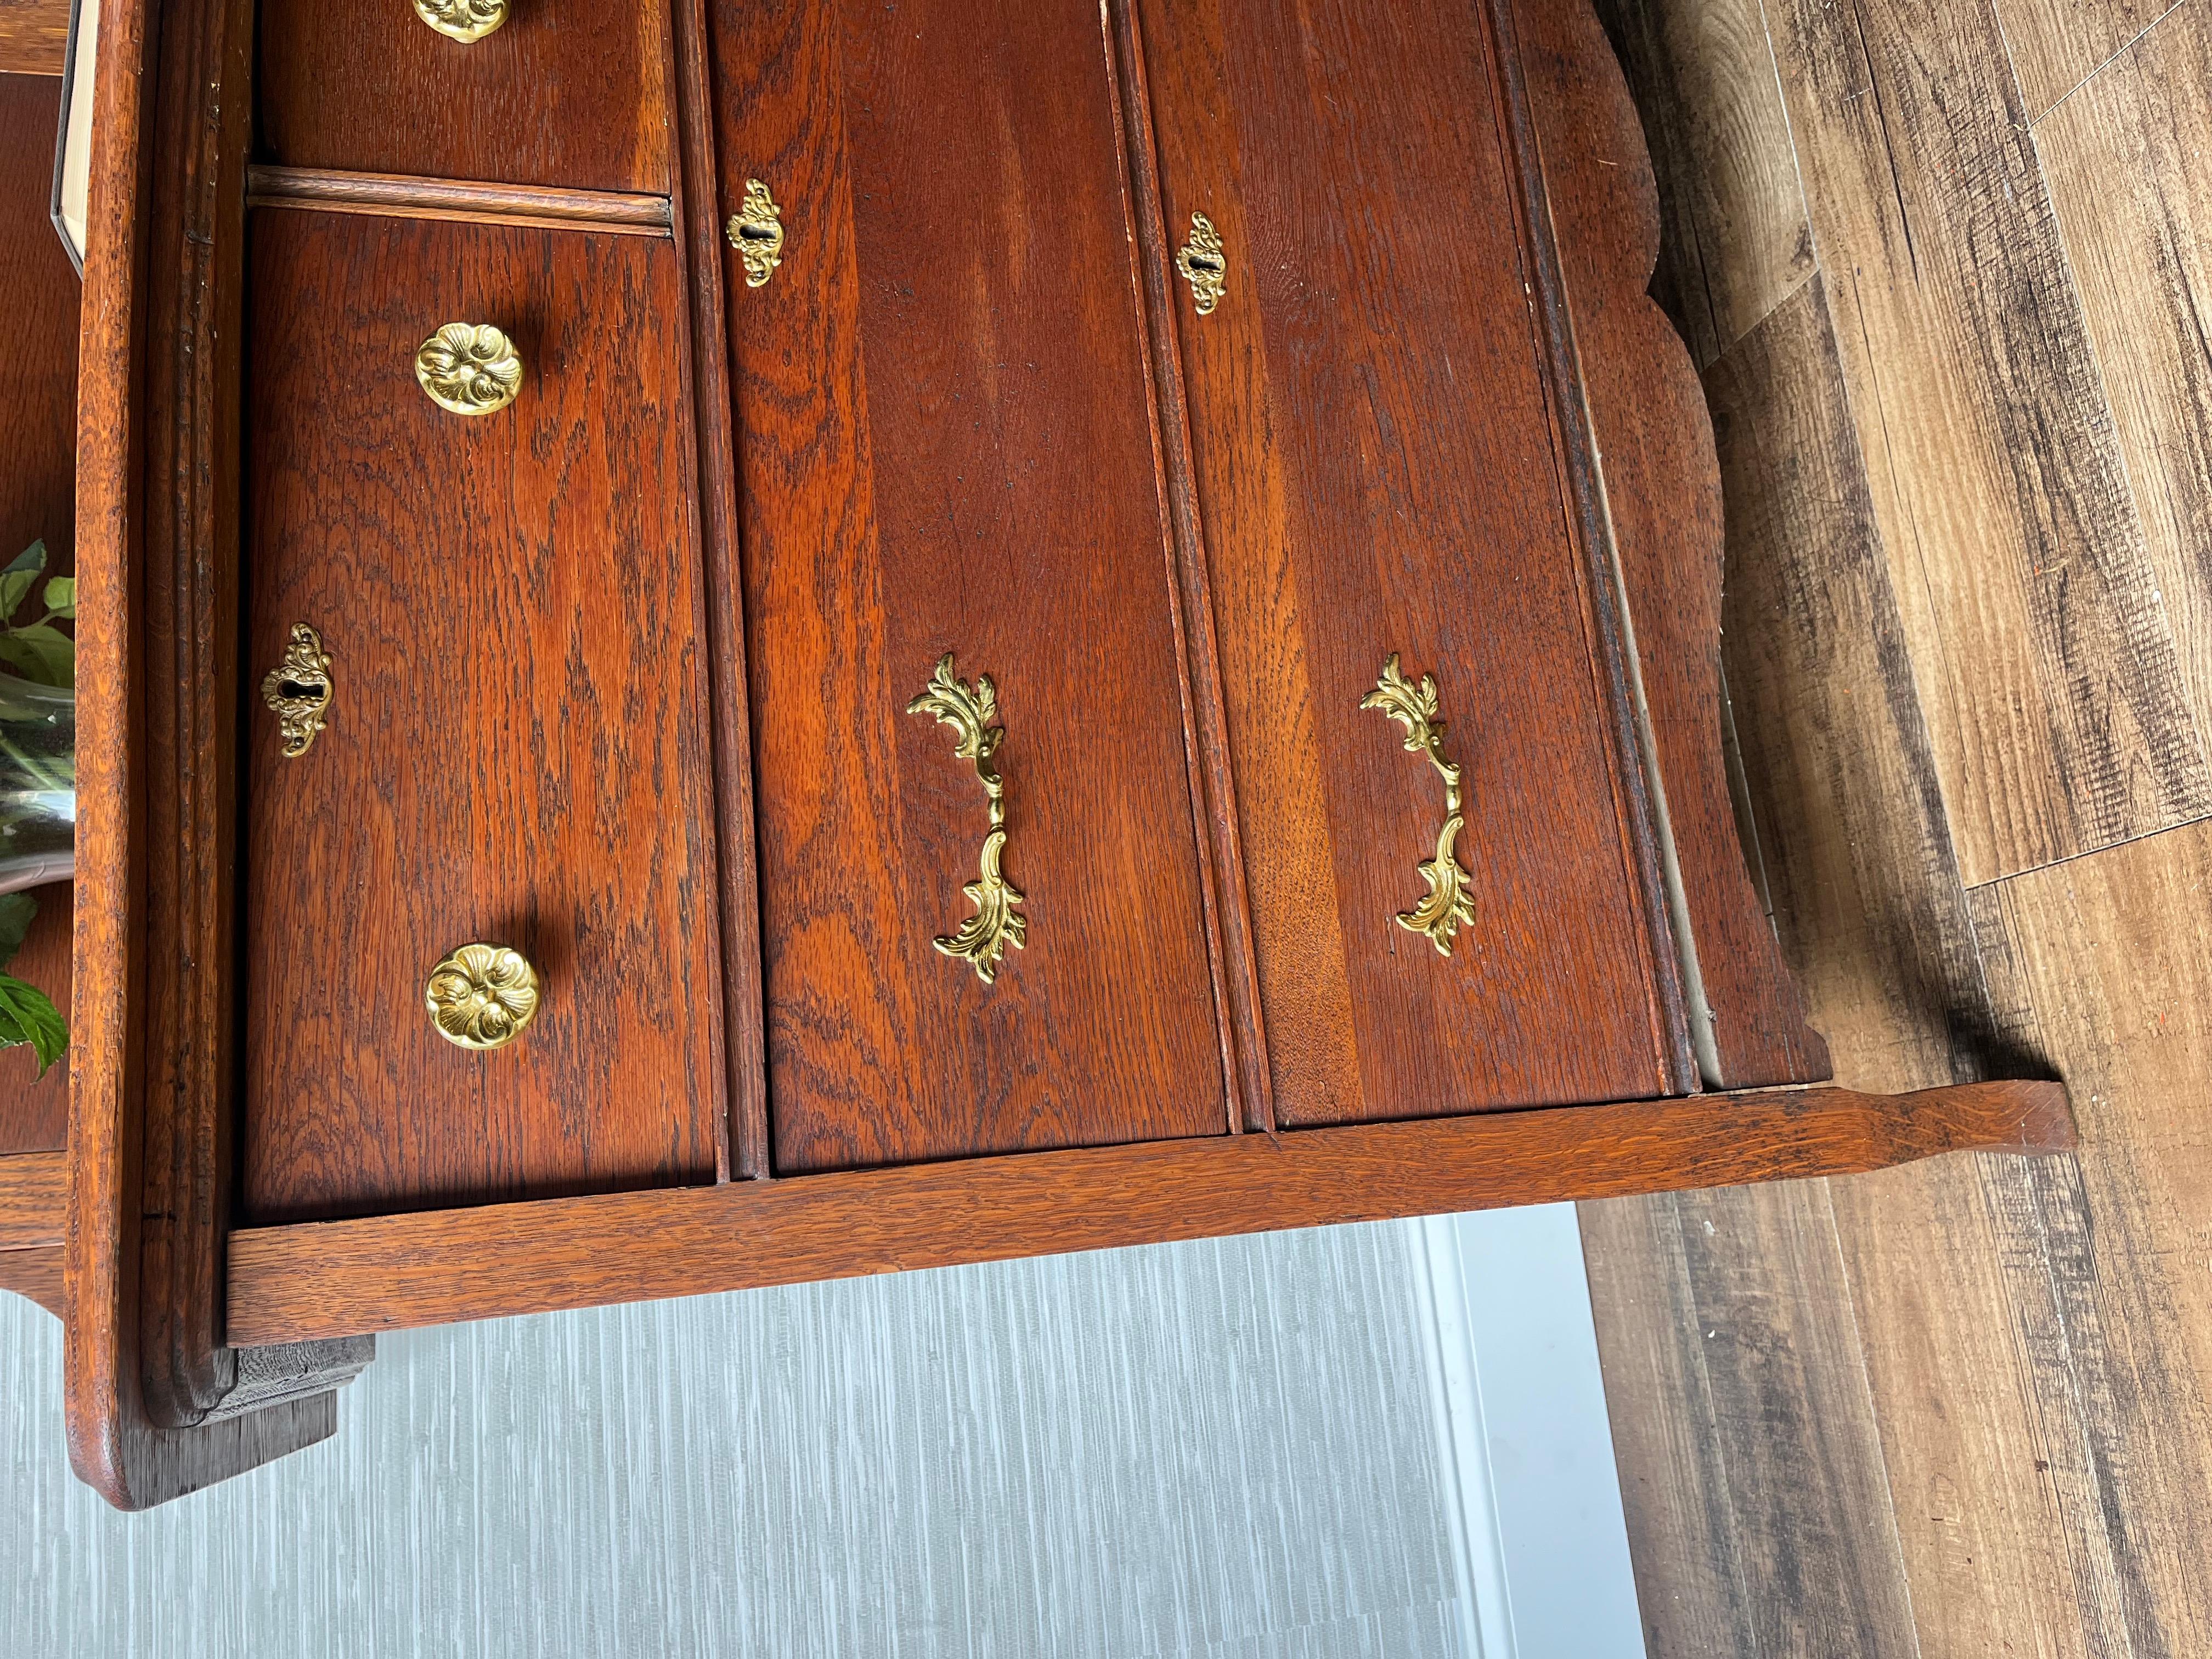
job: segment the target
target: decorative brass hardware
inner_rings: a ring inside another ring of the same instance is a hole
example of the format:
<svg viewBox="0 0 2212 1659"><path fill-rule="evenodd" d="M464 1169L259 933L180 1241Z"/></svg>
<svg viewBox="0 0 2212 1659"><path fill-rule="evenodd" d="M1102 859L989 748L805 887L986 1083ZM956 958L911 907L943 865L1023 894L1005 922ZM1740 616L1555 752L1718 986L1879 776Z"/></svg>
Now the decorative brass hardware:
<svg viewBox="0 0 2212 1659"><path fill-rule="evenodd" d="M767 283L780 264L784 243L784 230L780 220L780 209L760 179L748 179L741 209L726 222L726 233L730 244L740 253L748 288L760 288Z"/></svg>
<svg viewBox="0 0 2212 1659"><path fill-rule="evenodd" d="M416 375L425 392L441 408L465 416L486 415L503 409L515 399L523 375L523 362L509 339L496 327L484 324L447 323L421 345L415 360Z"/></svg>
<svg viewBox="0 0 2212 1659"><path fill-rule="evenodd" d="M1003 780L991 764L1005 731L994 722L998 711L994 685L988 675L978 675L972 689L953 674L954 653L948 653L939 660L927 689L907 704L908 714L928 714L956 729L956 757L973 761L987 796L988 830L981 852L981 879L963 885L963 894L976 906L976 914L964 921L954 934L934 939L935 948L949 957L968 962L985 983L994 982L1006 945L1025 948L1026 918L1014 909L1024 898L1000 873L1000 854L1006 840Z"/></svg>
<svg viewBox="0 0 2212 1659"><path fill-rule="evenodd" d="M1199 316L1211 315L1224 294L1226 264L1223 240L1209 219L1203 213L1193 212L1190 240L1176 252L1176 268L1191 287L1194 309Z"/></svg>
<svg viewBox="0 0 2212 1659"><path fill-rule="evenodd" d="M463 44L476 42L500 27L508 19L509 0L413 0L417 15L434 31Z"/></svg>
<svg viewBox="0 0 2212 1659"><path fill-rule="evenodd" d="M1406 726L1405 750L1425 756L1445 781L1447 816L1438 837L1436 857L1417 866L1430 890L1412 912L1397 914L1396 921L1410 931L1426 934L1441 955L1449 957L1457 926L1474 921L1470 873L1456 861L1453 844L1464 823L1461 766L1445 760L1442 748L1447 724L1439 717L1438 688L1432 674L1424 674L1417 686L1401 672L1399 653L1392 653L1382 668L1376 689L1361 698L1359 708L1381 711Z"/></svg>
<svg viewBox="0 0 2212 1659"><path fill-rule="evenodd" d="M326 715L335 688L330 672L333 664L315 629L304 622L293 624L283 659L264 678L261 687L264 702L279 718L283 755L292 759L304 756L327 723Z"/></svg>
<svg viewBox="0 0 2212 1659"><path fill-rule="evenodd" d="M520 953L507 946L479 942L461 945L434 967L426 985L425 1003L441 1035L459 1047L482 1052L502 1048L521 1035L534 1020L541 1003L539 983L534 967Z"/></svg>

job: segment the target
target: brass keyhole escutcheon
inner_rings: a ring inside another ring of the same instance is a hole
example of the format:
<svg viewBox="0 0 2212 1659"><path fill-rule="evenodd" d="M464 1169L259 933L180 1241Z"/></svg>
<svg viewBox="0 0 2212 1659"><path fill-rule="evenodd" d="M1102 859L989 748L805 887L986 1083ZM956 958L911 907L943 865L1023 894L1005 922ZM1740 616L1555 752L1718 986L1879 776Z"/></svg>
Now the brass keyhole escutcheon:
<svg viewBox="0 0 2212 1659"><path fill-rule="evenodd" d="M1200 317L1212 314L1224 294L1227 265L1222 238L1209 219L1203 213L1193 212L1190 240L1176 252L1176 269L1191 288L1194 309Z"/></svg>
<svg viewBox="0 0 2212 1659"><path fill-rule="evenodd" d="M330 674L333 665L315 628L301 621L292 627L283 660L265 676L261 686L264 701L279 718L283 754L289 759L305 756L318 733L325 729L335 685Z"/></svg>
<svg viewBox="0 0 2212 1659"><path fill-rule="evenodd" d="M763 180L749 178L740 210L727 221L725 231L731 246L739 252L748 288L765 286L781 263L785 233L780 219L781 211Z"/></svg>
<svg viewBox="0 0 2212 1659"><path fill-rule="evenodd" d="M534 1021L541 1003L541 988L535 968L520 952L504 945L476 941L459 947L434 966L425 986L425 1004L440 1034L456 1046L475 1051L496 1050L516 1040Z"/></svg>

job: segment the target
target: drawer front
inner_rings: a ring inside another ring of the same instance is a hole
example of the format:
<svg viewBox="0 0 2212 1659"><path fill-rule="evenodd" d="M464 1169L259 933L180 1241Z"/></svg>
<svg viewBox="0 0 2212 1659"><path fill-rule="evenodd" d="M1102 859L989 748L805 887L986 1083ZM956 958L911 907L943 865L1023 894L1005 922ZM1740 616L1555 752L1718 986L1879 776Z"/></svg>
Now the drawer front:
<svg viewBox="0 0 2212 1659"><path fill-rule="evenodd" d="M353 0L331 6L299 0L260 0L257 106L260 159L279 165L501 183L666 194L671 184L667 49L664 8L647 0L577 4L567 0L510 0L501 25L467 44L440 33L421 18L412 0Z"/></svg>
<svg viewBox="0 0 2212 1659"><path fill-rule="evenodd" d="M1669 1018L1658 1001L1648 896L1632 859L1598 632L1545 385L1483 11L1408 0L1223 0L1200 7L1148 0L1139 5L1170 230L1181 243L1200 213L1218 229L1228 269L1224 295L1204 317L1179 283L1176 323L1187 376L1279 1121L1302 1125L1664 1094ZM1443 732L1434 756L1408 751L1410 702L1432 673ZM1377 686L1395 653L1407 686ZM1460 769L1456 812L1442 767ZM1447 849L1438 844L1450 816L1464 818Z"/></svg>
<svg viewBox="0 0 2212 1659"><path fill-rule="evenodd" d="M728 316L736 369L773 1143L783 1171L1225 1132L1227 1115L1186 755L1170 558L1158 484L1114 100L1097 7L1088 0L965 0L888 11L874 0L773 8L726 0L712 7L726 212L756 176L781 210L781 262L757 288L728 250ZM932 944L981 910L989 803L975 763L956 754L958 727L907 709L948 653L957 680L992 677L1003 739L988 763L1005 783L1002 878L1022 894L1026 945L1007 945L992 981Z"/></svg>
<svg viewBox="0 0 2212 1659"><path fill-rule="evenodd" d="M682 292L671 245L645 239L264 210L251 222L246 417L247 548L244 1211L259 1222L714 1179L724 1131L709 761L696 620L700 598L678 331ZM513 946L541 975L541 1012L518 1039L493 1053L456 1047L433 1024L425 984L446 953L472 940ZM491 415L449 414L416 381L416 349L440 324L490 322L511 336L524 366L515 401ZM301 622L318 630L332 689L325 726L292 757L262 686Z"/></svg>

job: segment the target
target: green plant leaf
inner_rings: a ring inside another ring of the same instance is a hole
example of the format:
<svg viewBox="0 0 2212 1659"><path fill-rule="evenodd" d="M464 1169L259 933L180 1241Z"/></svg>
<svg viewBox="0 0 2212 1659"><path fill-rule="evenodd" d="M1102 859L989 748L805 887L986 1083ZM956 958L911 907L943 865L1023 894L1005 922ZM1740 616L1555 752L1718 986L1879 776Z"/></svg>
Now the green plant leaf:
<svg viewBox="0 0 2212 1659"><path fill-rule="evenodd" d="M12 617L44 569L47 553L42 540L34 542L0 572L0 624Z"/></svg>
<svg viewBox="0 0 2212 1659"><path fill-rule="evenodd" d="M28 1043L38 1055L40 1077L65 1052L68 1043L67 1026L48 997L32 985L0 972L0 1048Z"/></svg>
<svg viewBox="0 0 2212 1659"><path fill-rule="evenodd" d="M58 688L74 685L74 641L47 623L41 623L12 629L0 635L0 660L13 665L23 678Z"/></svg>
<svg viewBox="0 0 2212 1659"><path fill-rule="evenodd" d="M52 578L46 583L43 598L44 605L54 616L74 619L76 604L74 576Z"/></svg>
<svg viewBox="0 0 2212 1659"><path fill-rule="evenodd" d="M38 910L37 901L27 893L18 892L0 896L0 969L4 969L17 952Z"/></svg>

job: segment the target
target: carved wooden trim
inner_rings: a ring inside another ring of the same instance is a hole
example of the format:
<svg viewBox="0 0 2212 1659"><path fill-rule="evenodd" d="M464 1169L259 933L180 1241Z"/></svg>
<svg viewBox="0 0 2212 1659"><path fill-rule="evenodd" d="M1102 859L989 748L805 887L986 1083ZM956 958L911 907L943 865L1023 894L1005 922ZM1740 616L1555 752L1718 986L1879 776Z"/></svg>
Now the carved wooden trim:
<svg viewBox="0 0 2212 1659"><path fill-rule="evenodd" d="M1648 713L1648 766L1656 776L1652 810L1663 815L1673 864L1669 895L1694 1034L1711 1086L1735 1088L1821 1079L1832 1073L1825 1041L1806 1024L1802 999L1748 872L1729 795L1719 659L1723 543L1718 470L1703 391L1686 349L1648 291L1660 243L1656 192L1641 127L1614 56L1587 3L1496 0L1517 36L1542 193L1559 258L1565 351L1593 458L1589 498L1607 565L1616 563L1636 653L1621 660Z"/></svg>

